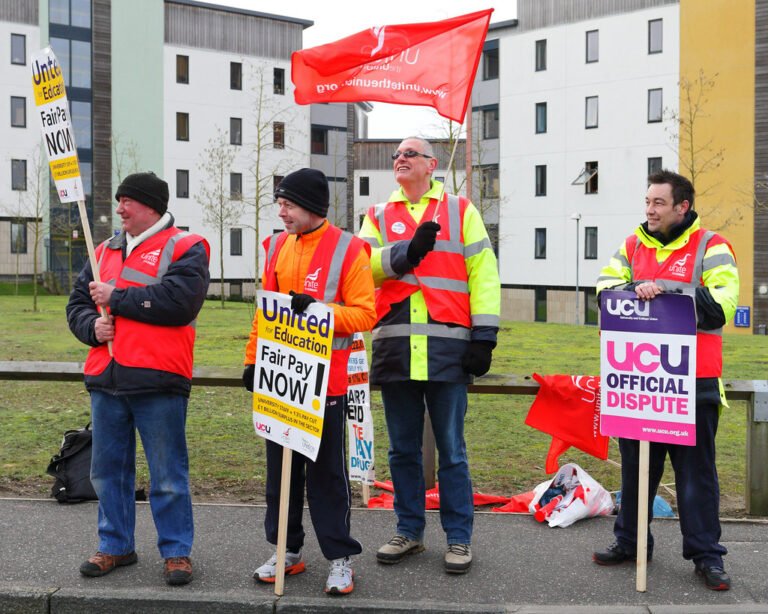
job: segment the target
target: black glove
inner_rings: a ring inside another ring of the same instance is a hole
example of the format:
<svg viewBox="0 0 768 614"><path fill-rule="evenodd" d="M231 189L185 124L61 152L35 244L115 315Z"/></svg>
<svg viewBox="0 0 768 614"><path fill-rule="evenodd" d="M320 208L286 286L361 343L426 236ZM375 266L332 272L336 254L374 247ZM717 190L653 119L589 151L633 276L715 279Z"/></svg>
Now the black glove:
<svg viewBox="0 0 768 614"><path fill-rule="evenodd" d="M417 227L413 237L410 242L406 255L408 260L415 266L434 248L437 234L442 227L434 221L427 221Z"/></svg>
<svg viewBox="0 0 768 614"><path fill-rule="evenodd" d="M462 367L466 373L476 376L482 376L490 370L493 345L486 341L471 341L469 346L462 359Z"/></svg>
<svg viewBox="0 0 768 614"><path fill-rule="evenodd" d="M291 308L294 312L298 313L302 313L306 310L308 306L317 300L309 295L305 294L300 294L290 291L289 293L292 297L291 304Z"/></svg>
<svg viewBox="0 0 768 614"><path fill-rule="evenodd" d="M254 381L255 375L255 364L250 364L245 366L242 377L243 381L243 384L247 391L253 392Z"/></svg>

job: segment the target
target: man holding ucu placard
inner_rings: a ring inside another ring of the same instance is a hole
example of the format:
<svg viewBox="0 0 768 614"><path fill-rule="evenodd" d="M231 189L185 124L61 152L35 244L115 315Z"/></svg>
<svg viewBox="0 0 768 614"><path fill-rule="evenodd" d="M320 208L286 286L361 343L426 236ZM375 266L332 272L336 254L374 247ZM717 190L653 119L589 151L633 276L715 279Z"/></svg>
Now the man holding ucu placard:
<svg viewBox="0 0 768 614"><path fill-rule="evenodd" d="M724 569L723 557L728 551L720 543L719 499L720 495L715 459L715 441L721 405L726 405L720 377L722 372L722 327L734 317L739 293L739 280L734 252L729 242L717 233L703 229L694 208L694 187L687 178L666 170L649 175L646 199L646 220L624 242L601 272L597 282L597 291L620 290L633 292L640 301L651 301L663 293L678 292L693 294L696 308L695 446L655 442L650 444L649 520L652 516L652 506L668 453L674 469L678 511L683 539L683 557L694 562L696 572L711 590L729 590L732 581ZM619 438L622 463L621 506L614 527L615 541L607 549L593 553L594 563L607 566L635 560L637 547L639 444L636 439ZM679 386L682 380L648 381L655 389L651 393L664 392L664 387ZM634 402L642 402L645 397L656 403L664 401L660 396L638 394ZM653 538L649 530L647 557L652 558ZM685 411L680 407L663 410Z"/></svg>

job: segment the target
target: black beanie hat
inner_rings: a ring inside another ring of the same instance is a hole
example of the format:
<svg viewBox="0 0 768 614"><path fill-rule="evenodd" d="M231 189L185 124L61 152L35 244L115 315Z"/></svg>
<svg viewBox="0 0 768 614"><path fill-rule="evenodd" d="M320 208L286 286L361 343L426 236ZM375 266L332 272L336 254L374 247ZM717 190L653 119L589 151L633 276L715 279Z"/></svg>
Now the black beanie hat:
<svg viewBox="0 0 768 614"><path fill-rule="evenodd" d="M309 168L303 168L285 176L280 183L275 191L274 196L276 201L280 196L323 218L327 217L329 205L329 191L328 182L324 173L318 170Z"/></svg>
<svg viewBox="0 0 768 614"><path fill-rule="evenodd" d="M116 192L115 197L117 201L123 196L131 198L155 210L162 215L167 211L169 196L169 191L168 184L163 180L158 177L152 172L143 172L129 175L123 179Z"/></svg>

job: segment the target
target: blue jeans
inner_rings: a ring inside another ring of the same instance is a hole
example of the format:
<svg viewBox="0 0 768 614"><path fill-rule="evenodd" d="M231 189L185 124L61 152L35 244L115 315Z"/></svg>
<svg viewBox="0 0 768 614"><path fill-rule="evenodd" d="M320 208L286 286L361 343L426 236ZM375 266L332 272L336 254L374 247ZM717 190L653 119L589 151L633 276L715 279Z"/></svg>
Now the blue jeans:
<svg viewBox="0 0 768 614"><path fill-rule="evenodd" d="M449 543L471 544L474 507L471 481L464 437L464 420L467 408L467 385L462 383L419 381L409 380L380 385L390 441L389 466L395 491L394 506L397 517L397 533L413 539L422 540L425 526L425 488L422 453L422 441L425 409L429 412L439 456L438 474L441 522Z"/></svg>
<svg viewBox="0 0 768 614"><path fill-rule="evenodd" d="M149 501L158 536L157 544L162 558L190 555L193 541L193 522L185 429L188 399L180 395L159 393L116 396L98 391L91 391L93 441L93 451L91 467L91 480L99 500L98 518L99 550L112 555L122 555L134 551L135 507L136 442L135 431L139 432L149 467L151 483Z"/></svg>

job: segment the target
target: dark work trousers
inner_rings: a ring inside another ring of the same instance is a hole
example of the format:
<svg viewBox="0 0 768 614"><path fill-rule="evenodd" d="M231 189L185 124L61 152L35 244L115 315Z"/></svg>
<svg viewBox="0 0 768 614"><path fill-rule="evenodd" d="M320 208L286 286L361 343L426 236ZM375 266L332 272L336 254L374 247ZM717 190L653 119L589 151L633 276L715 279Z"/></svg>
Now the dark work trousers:
<svg viewBox="0 0 768 614"><path fill-rule="evenodd" d="M287 535L287 551L297 552L303 547L305 534L302 524L305 482L310 516L323 556L330 560L358 554L362 551L361 544L350 536L351 491L348 477L345 444L346 396L327 396L321 441L316 461L312 461L302 454L293 451L290 490ZM266 492L267 510L264 524L267 541L272 544L277 544L283 447L267 439L267 473Z"/></svg>
<svg viewBox="0 0 768 614"><path fill-rule="evenodd" d="M690 446L656 443L650 443L648 512L649 522L652 518L653 503L663 472L666 457L668 453L674 470L678 512L683 540L683 557L701 566L723 566L722 557L728 550L718 542L722 533L719 518L719 504L720 494L715 459L715 439L719 418L719 404L709 400L697 401L696 412L696 446ZM635 552L637 539L639 441L619 438L622 466L621 507L614 526L614 533L619 544L629 552ZM648 551L652 553L654 543L649 524L648 540Z"/></svg>

